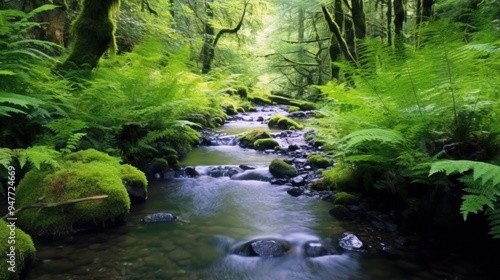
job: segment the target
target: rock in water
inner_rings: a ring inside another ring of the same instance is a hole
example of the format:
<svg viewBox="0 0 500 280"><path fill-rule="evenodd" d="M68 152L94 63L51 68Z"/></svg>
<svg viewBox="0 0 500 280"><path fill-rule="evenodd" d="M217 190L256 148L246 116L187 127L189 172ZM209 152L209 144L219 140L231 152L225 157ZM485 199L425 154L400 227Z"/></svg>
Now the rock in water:
<svg viewBox="0 0 500 280"><path fill-rule="evenodd" d="M260 240L251 243L251 246L253 250L257 255L262 257L267 256L279 256L284 254L287 250L283 245L273 240Z"/></svg>
<svg viewBox="0 0 500 280"><path fill-rule="evenodd" d="M178 220L178 217L170 213L164 212L159 212L161 213L156 213L148 215L146 215L143 219L143 221L147 223L166 222L172 222Z"/></svg>
<svg viewBox="0 0 500 280"><path fill-rule="evenodd" d="M363 245L363 244L357 236L349 232L345 232L339 240L339 246L344 249L347 250L353 250L360 249Z"/></svg>
<svg viewBox="0 0 500 280"><path fill-rule="evenodd" d="M329 254L328 250L319 242L313 241L309 242L307 242L304 246L304 252L307 257L317 257L324 256Z"/></svg>

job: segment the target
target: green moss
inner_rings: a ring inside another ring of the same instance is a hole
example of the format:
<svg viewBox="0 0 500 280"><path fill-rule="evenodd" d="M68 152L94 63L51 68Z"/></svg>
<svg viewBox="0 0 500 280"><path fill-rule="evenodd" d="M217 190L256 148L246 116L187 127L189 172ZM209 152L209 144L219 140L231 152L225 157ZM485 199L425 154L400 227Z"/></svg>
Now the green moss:
<svg viewBox="0 0 500 280"><path fill-rule="evenodd" d="M0 219L0 250L1 254L0 259L0 279L9 280L14 280L19 279L19 276L26 263L34 260L36 251L31 237L18 228L15 229L15 239L10 239L11 231L6 222ZM7 254L11 254L11 246L14 247L15 257L15 272L9 271L10 265L8 262L10 258ZM15 244L11 244L14 240L15 240Z"/></svg>
<svg viewBox="0 0 500 280"><path fill-rule="evenodd" d="M49 208L37 209L28 209L18 214L19 225L29 233L38 234L62 233L71 230L74 225L93 222L98 223L109 220L120 219L130 211L130 200L122 181L122 173L119 165L107 162L72 163L68 162L62 168L56 171L47 171L31 170L19 184L16 195L18 207L24 206L38 202L51 203L99 195L109 195L106 199L95 200ZM143 182L143 178L135 172L131 177ZM130 166L124 168L130 170Z"/></svg>
<svg viewBox="0 0 500 280"><path fill-rule="evenodd" d="M239 143L240 141L240 146L245 147L250 147L250 148L254 146L254 142L260 139L266 139L271 138L271 137L267 131L258 129L257 130L253 130L246 133L238 137Z"/></svg>
<svg viewBox="0 0 500 280"><path fill-rule="evenodd" d="M314 110L316 109L316 105L313 103L305 101L295 100L291 100L290 103L290 105L295 106L300 108L300 110L305 111Z"/></svg>
<svg viewBox="0 0 500 280"><path fill-rule="evenodd" d="M145 190L147 189L147 185L148 183L145 174L141 171L133 166L128 164L124 164L120 166L120 170L121 178L122 180L137 184L140 184L144 189Z"/></svg>
<svg viewBox="0 0 500 280"><path fill-rule="evenodd" d="M269 167L269 170L272 175L278 178L291 177L295 177L297 174L297 172L293 166L280 159L276 159L271 162L271 163Z"/></svg>
<svg viewBox="0 0 500 280"><path fill-rule="evenodd" d="M63 159L63 160L73 162L80 162L84 163L95 162L107 162L112 163L119 164L120 160L119 158L109 156L108 154L98 151L94 149L86 149L88 150L83 150L66 155Z"/></svg>
<svg viewBox="0 0 500 280"><path fill-rule="evenodd" d="M347 206L348 205L354 204L357 202L357 198L353 195L346 192L339 192L335 194L335 197L333 203L336 204Z"/></svg>
<svg viewBox="0 0 500 280"><path fill-rule="evenodd" d="M348 166L342 162L338 162L333 169L327 170L323 172L323 177L326 183L330 186L340 191L351 190L355 190L359 188L361 176L352 168Z"/></svg>
<svg viewBox="0 0 500 280"><path fill-rule="evenodd" d="M257 150L262 151L268 149L275 149L275 147L279 147L279 144L273 139L268 138L264 139L260 139L254 142L254 148Z"/></svg>
<svg viewBox="0 0 500 280"><path fill-rule="evenodd" d="M309 187L310 190L322 191L323 190L329 190L331 189L331 185L328 185L325 180L321 179L319 180L313 181L311 185Z"/></svg>
<svg viewBox="0 0 500 280"><path fill-rule="evenodd" d="M270 99L263 97L257 96L253 96L255 97L249 97L248 99L253 103L259 105L272 105L273 103Z"/></svg>
<svg viewBox="0 0 500 280"><path fill-rule="evenodd" d="M316 155L312 154L314 155L309 155L307 158L308 162L313 166L317 168L326 168L330 166L331 166L331 162L322 156L320 155Z"/></svg>
<svg viewBox="0 0 500 280"><path fill-rule="evenodd" d="M288 114L289 113L300 111L300 108L296 106L290 106L288 110Z"/></svg>
<svg viewBox="0 0 500 280"><path fill-rule="evenodd" d="M276 129L301 129L304 127L291 119L280 115L275 115L269 120L268 124L269 128Z"/></svg>

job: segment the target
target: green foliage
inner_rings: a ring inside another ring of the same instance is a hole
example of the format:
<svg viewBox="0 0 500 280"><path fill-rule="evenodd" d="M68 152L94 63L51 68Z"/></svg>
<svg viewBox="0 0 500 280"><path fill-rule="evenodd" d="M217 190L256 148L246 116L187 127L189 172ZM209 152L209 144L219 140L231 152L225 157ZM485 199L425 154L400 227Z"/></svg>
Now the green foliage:
<svg viewBox="0 0 500 280"><path fill-rule="evenodd" d="M7 167L13 163L13 159L16 158L18 161L21 168L23 168L29 162L33 167L37 169L41 169L45 165L51 167L58 167L59 165L58 160L60 156L60 153L53 149L45 146L33 146L26 149L16 149L0 148L0 165L7 169Z"/></svg>
<svg viewBox="0 0 500 280"><path fill-rule="evenodd" d="M260 139L256 140L253 144L255 149L261 151L268 149L274 149L275 147L279 147L279 144L273 139L268 138L264 139Z"/></svg>
<svg viewBox="0 0 500 280"><path fill-rule="evenodd" d="M10 229L5 221L0 219L0 251L3 253L0 259L0 279L11 280L18 280L27 263L35 260L36 249L30 236L18 228L15 228L15 244L9 243ZM9 261L9 257L5 255L11 252L10 247L15 247L15 273L8 270L10 266Z"/></svg>
<svg viewBox="0 0 500 280"><path fill-rule="evenodd" d="M334 168L329 170L323 171L324 184L331 189L336 189L340 191L355 190L360 188L359 176L353 166L350 165L341 161L335 164Z"/></svg>
<svg viewBox="0 0 500 280"><path fill-rule="evenodd" d="M297 174L297 172L293 166L280 159L274 159L269 166L269 170L272 175L278 178L291 177L295 177Z"/></svg>
<svg viewBox="0 0 500 280"><path fill-rule="evenodd" d="M500 195L500 166L487 163L463 160L446 160L433 163L429 172L429 176L439 172L445 173L446 175L459 174L463 175L459 180L467 187L463 189L467 194L462 196L463 201L460 210L465 220L470 213L486 212L490 221L491 233L494 238L500 238L499 230L500 222L500 217L498 214L499 205L497 200ZM473 174L468 174L470 170Z"/></svg>

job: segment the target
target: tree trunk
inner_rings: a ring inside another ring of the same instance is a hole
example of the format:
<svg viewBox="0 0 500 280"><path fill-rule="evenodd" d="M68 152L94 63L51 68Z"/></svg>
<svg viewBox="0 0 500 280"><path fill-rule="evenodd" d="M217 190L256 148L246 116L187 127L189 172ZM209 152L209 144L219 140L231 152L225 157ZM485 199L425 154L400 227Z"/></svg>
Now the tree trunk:
<svg viewBox="0 0 500 280"><path fill-rule="evenodd" d="M336 21L328 10L326 6L322 5L322 10L324 17L328 25L330 32L332 33L331 46L335 46L334 42L338 42L339 48L342 53L347 60L357 66L357 61L350 51L349 47L347 43L342 34L341 27ZM334 48L330 48L330 55L334 54ZM336 57L333 61L337 61ZM341 2L338 0L336 0L336 2ZM332 60L333 59L331 55Z"/></svg>
<svg viewBox="0 0 500 280"><path fill-rule="evenodd" d="M406 16L406 12L404 9L403 0L394 0L394 11L395 19L394 17L395 35L395 48L396 52L400 57L404 57L404 51L405 53L404 44L404 38L402 30L403 30L403 24L405 20Z"/></svg>
<svg viewBox="0 0 500 280"><path fill-rule="evenodd" d="M300 49L298 53L298 61L303 63L304 59L304 48L302 44L301 44L304 40L305 26L304 28L305 14L305 10L303 7L299 7L298 14L298 38L297 38L300 45ZM297 93L298 96L303 96L304 94L304 76L299 74L297 78L297 85L299 85L299 87Z"/></svg>
<svg viewBox="0 0 500 280"><path fill-rule="evenodd" d="M430 20L432 16L432 7L434 3L434 0L417 0L417 14L416 21L417 25Z"/></svg>
<svg viewBox="0 0 500 280"><path fill-rule="evenodd" d="M391 29L392 23L392 4L392 0L388 0L387 3L387 10L386 14L387 22L387 37L388 45L391 46L392 46L392 27ZM394 0L397 1L399 0Z"/></svg>
<svg viewBox="0 0 500 280"><path fill-rule="evenodd" d="M365 16L363 0L352 0L351 3L351 7L352 21L354 29L354 34L357 39L364 39L366 36L366 16Z"/></svg>
<svg viewBox="0 0 500 280"><path fill-rule="evenodd" d="M111 53L116 53L116 43L114 35L116 27L114 17L119 11L120 0L83 0L82 8L78 16L72 25L71 32L73 41L70 54L66 60L60 65L56 69L64 72L70 70L90 70L96 67L103 54L109 49Z"/></svg>
<svg viewBox="0 0 500 280"><path fill-rule="evenodd" d="M208 73L211 69L211 65L214 58L214 49L213 42L215 34L215 31L213 27L210 22L213 19L214 15L213 11L211 7L211 0L205 0L206 17L207 19L204 25L204 43L201 51L202 71L203 74Z"/></svg>

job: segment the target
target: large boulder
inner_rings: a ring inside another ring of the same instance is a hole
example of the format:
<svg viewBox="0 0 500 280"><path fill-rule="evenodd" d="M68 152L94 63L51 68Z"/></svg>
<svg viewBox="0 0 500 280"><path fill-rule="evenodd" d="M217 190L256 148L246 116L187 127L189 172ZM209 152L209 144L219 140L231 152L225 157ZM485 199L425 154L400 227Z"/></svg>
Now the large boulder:
<svg viewBox="0 0 500 280"><path fill-rule="evenodd" d="M358 251L363 247L363 243L362 242L357 236L352 233L349 232L345 232L339 240L338 242L340 247L344 249L344 250L353 251Z"/></svg>
<svg viewBox="0 0 500 280"><path fill-rule="evenodd" d="M277 147L279 147L279 143L276 140L272 139L260 139L256 141L253 143L255 149L259 151L262 151L270 149L274 150Z"/></svg>
<svg viewBox="0 0 500 280"><path fill-rule="evenodd" d="M253 148L254 146L255 141L259 140L260 139L267 139L271 138L271 137L267 131L259 129L257 129L248 132L238 137L239 143L240 146L244 148Z"/></svg>
<svg viewBox="0 0 500 280"><path fill-rule="evenodd" d="M129 195L130 199L132 203L137 202L144 202L147 198L147 180L145 174L136 168L127 164L125 164L120 167L121 171L121 175L122 181Z"/></svg>
<svg viewBox="0 0 500 280"><path fill-rule="evenodd" d="M289 118L279 115L275 115L269 120L268 124L269 128L274 129L303 129L304 126L299 124L295 121Z"/></svg>
<svg viewBox="0 0 500 280"><path fill-rule="evenodd" d="M291 165L280 159L274 159L269 166L269 172L274 176L278 178L293 177L297 176L297 172L295 168Z"/></svg>
<svg viewBox="0 0 500 280"><path fill-rule="evenodd" d="M36 203L57 203L75 199L103 195L107 195L107 198L82 202L47 208L35 209L27 209L18 214L19 226L29 233L38 235L43 234L59 234L71 231L80 226L85 226L103 224L110 222L121 221L125 215L129 212L131 201L123 182L128 179L122 175L122 167L116 159L94 150L73 153L65 157L59 169L33 169L21 180L16 191L17 205L21 207ZM141 188L145 188L143 179L141 175ZM124 170L134 170L129 167L125 167Z"/></svg>

